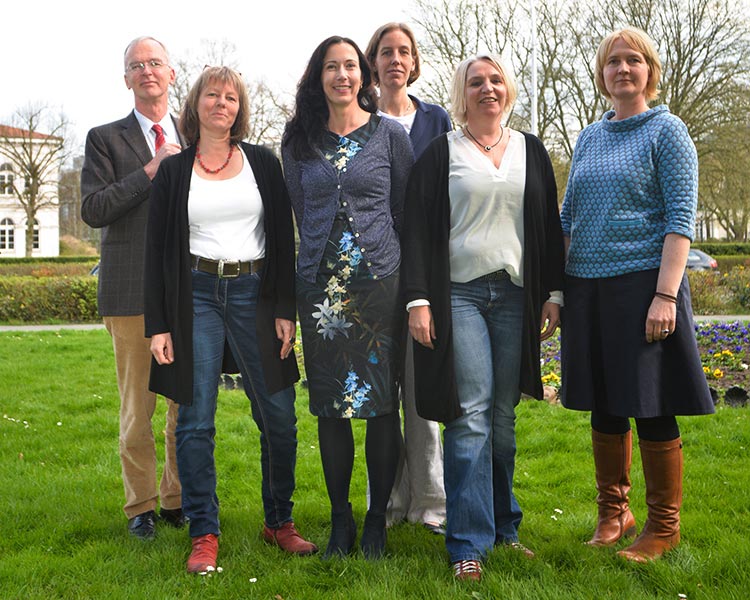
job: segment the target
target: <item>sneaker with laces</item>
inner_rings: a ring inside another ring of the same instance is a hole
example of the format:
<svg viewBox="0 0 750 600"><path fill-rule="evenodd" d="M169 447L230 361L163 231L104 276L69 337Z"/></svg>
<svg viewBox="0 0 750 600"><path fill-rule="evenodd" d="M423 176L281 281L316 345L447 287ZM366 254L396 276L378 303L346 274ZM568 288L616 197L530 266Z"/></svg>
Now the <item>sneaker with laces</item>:
<svg viewBox="0 0 750 600"><path fill-rule="evenodd" d="M304 539L297 531L293 521L289 521L276 528L271 528L264 524L264 527L262 536L265 542L279 547L286 552L302 556L313 554L319 550L316 545Z"/></svg>
<svg viewBox="0 0 750 600"><path fill-rule="evenodd" d="M453 574L456 579L462 581L472 581L477 582L481 581L482 571L482 563L478 560L461 560L456 562L452 563Z"/></svg>
<svg viewBox="0 0 750 600"><path fill-rule="evenodd" d="M535 558L535 553L523 544L519 542L513 542L505 544L508 548L516 551L522 554L527 558L531 559Z"/></svg>
<svg viewBox="0 0 750 600"><path fill-rule="evenodd" d="M191 573L200 573L215 569L218 550L218 537L212 533L192 538L192 551L187 563L187 571Z"/></svg>

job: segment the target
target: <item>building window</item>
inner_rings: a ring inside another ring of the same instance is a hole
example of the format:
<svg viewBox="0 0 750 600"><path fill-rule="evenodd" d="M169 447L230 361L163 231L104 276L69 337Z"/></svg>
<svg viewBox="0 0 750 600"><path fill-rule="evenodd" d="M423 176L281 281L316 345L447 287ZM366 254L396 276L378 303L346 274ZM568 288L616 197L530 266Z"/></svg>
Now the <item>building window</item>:
<svg viewBox="0 0 750 600"><path fill-rule="evenodd" d="M13 194L13 182L14 176L12 172L13 171L13 167L11 163L0 164L0 194Z"/></svg>
<svg viewBox="0 0 750 600"><path fill-rule="evenodd" d="M40 236L39 223L35 218L33 226L32 249L39 249L39 240Z"/></svg>
<svg viewBox="0 0 750 600"><path fill-rule="evenodd" d="M14 178L13 174L4 174L0 173L0 194L8 195L13 194L13 182Z"/></svg>
<svg viewBox="0 0 750 600"><path fill-rule="evenodd" d="M14 250L14 232L15 230L13 221L8 218L0 220L0 250Z"/></svg>

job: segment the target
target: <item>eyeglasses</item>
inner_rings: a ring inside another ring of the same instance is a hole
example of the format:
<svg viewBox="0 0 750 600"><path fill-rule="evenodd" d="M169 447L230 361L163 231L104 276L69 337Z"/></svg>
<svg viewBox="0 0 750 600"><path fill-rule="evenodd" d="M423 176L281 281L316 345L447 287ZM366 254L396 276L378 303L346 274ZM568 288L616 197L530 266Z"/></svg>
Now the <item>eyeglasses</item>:
<svg viewBox="0 0 750 600"><path fill-rule="evenodd" d="M151 59L144 62L137 62L131 63L127 66L126 70L131 73L142 72L147 66L153 69L159 69L165 66L165 63L157 59Z"/></svg>

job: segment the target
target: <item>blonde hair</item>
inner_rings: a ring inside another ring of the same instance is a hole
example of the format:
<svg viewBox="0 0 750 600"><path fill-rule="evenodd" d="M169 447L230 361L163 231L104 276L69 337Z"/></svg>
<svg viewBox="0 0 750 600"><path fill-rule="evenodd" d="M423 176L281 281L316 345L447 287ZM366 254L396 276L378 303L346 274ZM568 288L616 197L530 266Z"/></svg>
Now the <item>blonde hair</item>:
<svg viewBox="0 0 750 600"><path fill-rule="evenodd" d="M506 102L503 108L503 118L509 114L517 98L518 90L514 74L499 55L492 53L485 53L468 58L461 62L457 67L452 80L451 89L451 108L454 119L460 125L465 125L467 120L466 87L468 71L472 64L483 60L494 66L502 75L507 92Z"/></svg>
<svg viewBox="0 0 750 600"><path fill-rule="evenodd" d="M198 115L198 104L201 93L209 83L216 82L234 87L238 97L238 112L235 120L230 130L230 143L237 144L249 135L249 121L250 113L247 87L241 75L229 67L218 66L216 67L206 67L191 88L189 92L179 120L179 128L188 144L192 145L198 141L200 134L200 123Z"/></svg>
<svg viewBox="0 0 750 600"><path fill-rule="evenodd" d="M645 91L646 100L651 101L658 97L659 93L658 87L662 70L662 66L654 42L643 30L633 27L625 27L610 34L602 41L597 51L595 62L595 81L598 89L606 98L611 99L610 95L606 88L603 72L608 57L614 44L618 39L622 39L630 48L639 52L643 55L649 70L648 80Z"/></svg>

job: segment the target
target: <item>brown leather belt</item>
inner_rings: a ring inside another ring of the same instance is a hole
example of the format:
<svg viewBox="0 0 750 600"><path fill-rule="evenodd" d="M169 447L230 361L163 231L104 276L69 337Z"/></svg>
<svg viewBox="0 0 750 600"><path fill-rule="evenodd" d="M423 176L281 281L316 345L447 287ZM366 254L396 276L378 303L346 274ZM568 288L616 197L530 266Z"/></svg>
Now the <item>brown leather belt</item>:
<svg viewBox="0 0 750 600"><path fill-rule="evenodd" d="M197 256L191 254L192 267L199 271L215 275L221 278L235 278L242 274L247 274L260 272L264 265L264 258L252 261L243 261L222 259L218 260L210 259Z"/></svg>
<svg viewBox="0 0 750 600"><path fill-rule="evenodd" d="M500 281L505 280L510 278L510 275L504 270L501 270L489 273L479 277L478 279L484 281Z"/></svg>

